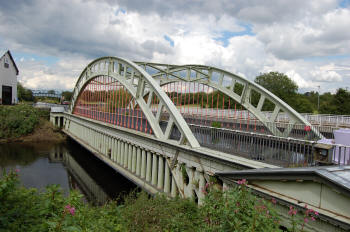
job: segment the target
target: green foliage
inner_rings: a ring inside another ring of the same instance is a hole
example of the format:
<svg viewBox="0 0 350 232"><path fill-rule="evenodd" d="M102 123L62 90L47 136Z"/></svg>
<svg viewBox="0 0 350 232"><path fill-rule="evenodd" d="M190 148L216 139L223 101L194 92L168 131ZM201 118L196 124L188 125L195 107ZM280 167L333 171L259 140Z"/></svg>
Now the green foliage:
<svg viewBox="0 0 350 232"><path fill-rule="evenodd" d="M262 231L260 232L269 231L279 231L279 219L276 212L270 203L262 199L260 199L250 193L245 184L242 184L238 187L233 189L227 190L223 192L221 189L213 187L207 187L204 192L207 194L202 207L201 208L201 212L205 220L205 227L203 231Z"/></svg>
<svg viewBox="0 0 350 232"><path fill-rule="evenodd" d="M73 190L68 197L64 197L62 190L56 185L48 186L45 191L39 192L35 189L27 189L19 186L18 178L16 172L11 172L8 174L4 174L0 182L0 219L1 231L121 231L120 223L117 221L119 208L112 204L99 208L95 208L83 203L81 195ZM75 208L73 214L68 213L64 208L69 205Z"/></svg>
<svg viewBox="0 0 350 232"><path fill-rule="evenodd" d="M335 115L336 114L342 114L340 115L350 114L350 92L344 89L341 88L337 90L337 91L332 102L336 107Z"/></svg>
<svg viewBox="0 0 350 232"><path fill-rule="evenodd" d="M15 106L0 106L0 139L14 138L31 133L34 129L37 124L38 124L40 116L42 116L47 113L34 108L31 105L20 104Z"/></svg>
<svg viewBox="0 0 350 232"><path fill-rule="evenodd" d="M63 96L65 101L70 101L73 93L70 91L63 91L62 93L62 97Z"/></svg>
<svg viewBox="0 0 350 232"><path fill-rule="evenodd" d="M206 231L210 232L223 231L279 231L280 219L273 206L276 202L272 198L271 203L252 194L248 188L245 180L238 181L238 187L222 190L219 184L207 183L202 191L205 197L200 207L191 199L169 198L164 195L157 195L153 197L143 192L137 193L132 193L124 199L124 203L120 206L114 201L109 202L102 206L93 206L82 202L82 195L73 190L66 198L61 189L56 185L48 186L45 191L39 191L22 187L19 184L17 172L4 173L0 181L0 231L117 231ZM316 218L319 214L310 208L299 213L290 205L289 217L291 226L290 231L303 231L307 222Z"/></svg>
<svg viewBox="0 0 350 232"><path fill-rule="evenodd" d="M18 100L21 101L34 101L34 97L32 91L30 89L24 88L20 82L18 82L17 85L17 92Z"/></svg>
<svg viewBox="0 0 350 232"><path fill-rule="evenodd" d="M181 199L179 198L169 199L162 195L155 197L149 197L146 193L141 193L134 197L129 197L126 201L121 213L123 220L123 228L127 228L127 231L199 231L202 225L202 219L200 210L194 202L189 199Z"/></svg>
<svg viewBox="0 0 350 232"><path fill-rule="evenodd" d="M44 102L54 104L58 104L60 103L60 99L55 97L35 97L35 101L40 102Z"/></svg>
<svg viewBox="0 0 350 232"><path fill-rule="evenodd" d="M287 103L291 105L293 103L294 99L297 94L298 88L297 84L293 81L286 75L282 73L276 72L268 72L270 73L265 73L260 75L256 77L254 81L258 84L262 86ZM267 105L263 107L263 110L273 110L272 105Z"/></svg>
<svg viewBox="0 0 350 232"><path fill-rule="evenodd" d="M221 122L214 121L211 123L211 127L217 128L221 128Z"/></svg>
<svg viewBox="0 0 350 232"><path fill-rule="evenodd" d="M305 95L297 94L294 99L295 100L290 102L292 103L289 105L297 111L297 112L302 113L313 113L316 109L315 107Z"/></svg>

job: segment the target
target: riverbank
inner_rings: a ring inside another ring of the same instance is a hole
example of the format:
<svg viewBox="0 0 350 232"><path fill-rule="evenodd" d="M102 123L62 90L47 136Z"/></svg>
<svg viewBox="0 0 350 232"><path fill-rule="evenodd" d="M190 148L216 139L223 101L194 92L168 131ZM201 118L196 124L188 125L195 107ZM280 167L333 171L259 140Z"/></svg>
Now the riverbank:
<svg viewBox="0 0 350 232"><path fill-rule="evenodd" d="M12 138L1 140L0 139L0 143L3 142L32 142L36 143L41 142L58 143L63 142L67 139L66 135L62 133L49 122L48 120L44 119L40 119L33 132L27 135L24 135L17 138Z"/></svg>
<svg viewBox="0 0 350 232"><path fill-rule="evenodd" d="M13 106L0 106L0 143L17 142L63 142L67 137L58 131L49 121L49 111L45 110L37 109L30 105L20 104Z"/></svg>

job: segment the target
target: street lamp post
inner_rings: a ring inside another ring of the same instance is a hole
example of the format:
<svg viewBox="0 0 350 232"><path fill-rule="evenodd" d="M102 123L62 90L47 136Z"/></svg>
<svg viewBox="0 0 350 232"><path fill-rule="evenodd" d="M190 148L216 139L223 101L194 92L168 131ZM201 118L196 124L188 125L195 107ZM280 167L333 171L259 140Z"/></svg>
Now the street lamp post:
<svg viewBox="0 0 350 232"><path fill-rule="evenodd" d="M318 87L318 113L319 111L319 106L320 92L320 84Z"/></svg>

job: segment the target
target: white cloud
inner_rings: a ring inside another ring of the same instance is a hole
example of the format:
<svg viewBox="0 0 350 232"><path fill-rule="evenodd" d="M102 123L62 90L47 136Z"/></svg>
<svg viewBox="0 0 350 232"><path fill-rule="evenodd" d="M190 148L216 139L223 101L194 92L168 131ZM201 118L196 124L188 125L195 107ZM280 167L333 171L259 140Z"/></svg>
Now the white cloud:
<svg viewBox="0 0 350 232"><path fill-rule="evenodd" d="M328 82L341 82L342 80L342 78L337 72L333 71L315 70L316 71L311 71L311 75L315 78L313 79L317 81Z"/></svg>
<svg viewBox="0 0 350 232"><path fill-rule="evenodd" d="M277 71L285 73L295 80L303 91L313 89L320 84L324 91L350 85L350 32L349 28L350 8L338 9L336 0L304 1L300 0L262 1L227 0L215 1L153 1L141 2L132 0L124 1L97 1L69 0L56 1L32 0L27 3L19 1L14 4L4 4L0 10L0 48L8 48L19 52L56 57L59 61L53 65L48 65L43 61L19 58L20 80L29 88L51 88L72 89L79 74L92 59L102 56L117 56L135 60L160 62L176 64L204 64L217 66L244 76L251 80L262 72ZM227 38L227 46L217 39L226 31L240 33L247 27L251 27L253 34ZM175 42L173 48L164 38L165 34ZM344 58L335 60L323 58L343 55ZM123 14L120 9L127 10Z"/></svg>

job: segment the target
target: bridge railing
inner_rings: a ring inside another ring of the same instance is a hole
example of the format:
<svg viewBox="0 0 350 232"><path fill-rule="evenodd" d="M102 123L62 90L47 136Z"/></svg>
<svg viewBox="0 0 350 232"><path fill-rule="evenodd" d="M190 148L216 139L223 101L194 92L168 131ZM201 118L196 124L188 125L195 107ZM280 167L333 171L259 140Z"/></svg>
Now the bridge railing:
<svg viewBox="0 0 350 232"><path fill-rule="evenodd" d="M316 166L320 164L315 158L316 153L317 142L313 141L291 138L277 137L277 136L262 134L258 134L251 132L245 132L237 130L233 130L224 128L216 128L202 125L190 124L190 128L201 145L201 146L231 154L283 167L293 167ZM331 160L334 165L350 165L350 147L348 146L334 144L332 151L331 149L332 156Z"/></svg>
<svg viewBox="0 0 350 232"><path fill-rule="evenodd" d="M194 108L190 109L183 114L200 115L205 113L208 117L227 118L235 118L248 119L253 121L257 120L255 116L246 110L234 109L227 109L205 108L200 108L198 109ZM345 127L350 127L350 115L343 115L321 114L315 114L317 115L306 113L300 113L304 118L312 124L316 126L322 126ZM288 115L282 112L278 114L275 122L282 123L288 123L289 121ZM268 111L263 111L262 113L269 118L274 112Z"/></svg>
<svg viewBox="0 0 350 232"><path fill-rule="evenodd" d="M226 118L214 116L205 116L185 114L183 116L188 124L192 124L208 126L212 126L216 124L223 128L242 131L251 132L270 135L274 133L269 130L263 123L256 119L244 118L239 117L233 118ZM294 124L278 122L271 123L265 123L268 124L275 124L269 128L275 128L281 131L290 130L289 137L300 139L313 140L318 140L318 136L307 127L301 124ZM340 128L329 126L313 126L326 138L333 139L334 137L333 131ZM163 117L166 117L165 113Z"/></svg>
<svg viewBox="0 0 350 232"><path fill-rule="evenodd" d="M341 115L323 114L319 114L301 113L302 116L313 125L323 126L344 127L350 127L350 116L348 115ZM218 115L222 115L232 117L239 117L252 120L256 119L254 115L249 113L249 111L245 110L232 110L234 109L227 110L223 110L219 109L217 113L215 108L208 111L214 116ZM281 122L288 123L289 121L288 115L282 112L280 113L279 113L277 117L276 122ZM270 117L270 115L274 112L267 111L263 112L265 116Z"/></svg>

